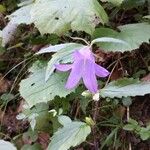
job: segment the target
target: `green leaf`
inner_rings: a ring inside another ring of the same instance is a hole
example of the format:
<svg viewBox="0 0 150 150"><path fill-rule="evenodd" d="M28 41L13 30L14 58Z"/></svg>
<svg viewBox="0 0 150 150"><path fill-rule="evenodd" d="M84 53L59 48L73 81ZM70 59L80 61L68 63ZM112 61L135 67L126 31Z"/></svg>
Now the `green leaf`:
<svg viewBox="0 0 150 150"><path fill-rule="evenodd" d="M148 19L150 19L150 15L146 15L148 16L144 16L143 18Z"/></svg>
<svg viewBox="0 0 150 150"><path fill-rule="evenodd" d="M67 150L71 147L77 146L78 145L85 141L87 136L90 134L91 130L90 125L89 127L86 123L82 122L72 121L74 122L71 122L67 124L62 128L58 129L58 130L54 135L52 138L52 140L47 149L48 150Z"/></svg>
<svg viewBox="0 0 150 150"><path fill-rule="evenodd" d="M7 103L13 99L14 99L14 95L10 93L5 93L1 95L0 99L1 99L3 103Z"/></svg>
<svg viewBox="0 0 150 150"><path fill-rule="evenodd" d="M24 109L23 112L18 115L17 114L17 119L20 120L24 119L28 119L28 120L30 123L31 129L34 130L34 129L37 130L48 132L50 128L49 119L50 121L49 116L49 111L48 113L49 106L45 103L40 103L36 104L33 108L29 108L29 107Z"/></svg>
<svg viewBox="0 0 150 150"><path fill-rule="evenodd" d="M45 65L41 67L36 65L34 66L33 64L33 67L29 70L33 72L32 73L28 78L21 81L19 90L21 95L26 101L28 103L29 107L31 107L38 103L43 102L47 102L54 99L55 95L56 96L64 97L74 91L72 90L68 90L64 88L65 82L66 82L67 74L65 73L53 73L47 82L45 82Z"/></svg>
<svg viewBox="0 0 150 150"><path fill-rule="evenodd" d="M129 118L129 121L128 122L133 125L136 126L138 125L138 122L136 120Z"/></svg>
<svg viewBox="0 0 150 150"><path fill-rule="evenodd" d="M150 130L149 130L146 128L142 127L140 133L140 138L144 141L150 138Z"/></svg>
<svg viewBox="0 0 150 150"><path fill-rule="evenodd" d="M130 9L135 8L140 6L144 6L144 3L147 1L145 0L124 0L121 6L123 8L127 10Z"/></svg>
<svg viewBox="0 0 150 150"><path fill-rule="evenodd" d="M117 127L110 132L112 133L110 133L102 144L101 149L103 149L103 147L109 143L111 141L113 141L113 139L118 132L119 128Z"/></svg>
<svg viewBox="0 0 150 150"><path fill-rule="evenodd" d="M117 98L132 96L142 96L146 94L149 94L150 92L150 82L146 82L140 81L130 78L124 78L122 79L121 79L114 81L111 82L105 87L100 90L100 95L103 97L111 97L109 98L119 97Z"/></svg>
<svg viewBox="0 0 150 150"><path fill-rule="evenodd" d="M0 4L0 13L5 13L6 11L6 7L5 6Z"/></svg>
<svg viewBox="0 0 150 150"><path fill-rule="evenodd" d="M117 28L121 31L119 32L118 32L109 28L97 28L94 33L93 35L93 39L103 37L110 37L114 38L119 39L128 43L128 45L116 43L99 43L98 46L102 49L107 52L111 51L116 52L116 51L120 52L131 51L136 49L144 42L145 42L149 43L150 35L150 24L146 23L139 23L135 24L129 24L121 26L120 26Z"/></svg>
<svg viewBox="0 0 150 150"><path fill-rule="evenodd" d="M63 49L69 49L67 48L71 49L78 48L76 47L80 46L80 44L74 43L64 43L66 44L62 44L54 45L55 46L51 45L45 48L43 48L38 52L35 54L39 55L37 54L42 54L54 52L57 52Z"/></svg>
<svg viewBox="0 0 150 150"><path fill-rule="evenodd" d="M26 144L20 149L22 150L42 150L42 149L40 145L40 144L35 143L35 144L32 145Z"/></svg>
<svg viewBox="0 0 150 150"><path fill-rule="evenodd" d="M35 1L33 0L19 0L22 2L17 5L20 7L25 6L33 3Z"/></svg>
<svg viewBox="0 0 150 150"><path fill-rule="evenodd" d="M124 0L100 0L103 2L109 2L116 6L120 6Z"/></svg>
<svg viewBox="0 0 150 150"><path fill-rule="evenodd" d="M32 21L42 34L47 33L55 33L61 36L64 32L65 33L71 29L74 31L84 31L90 34L92 34L94 30L95 27L99 22L104 23L108 21L108 17L103 8L98 2L97 0L81 0L77 2L76 0L70 0L72 1L64 0L36 0L35 5L32 7L31 14Z"/></svg>
<svg viewBox="0 0 150 150"><path fill-rule="evenodd" d="M31 143L35 143L37 141L38 137L38 131L34 131L30 129L26 132L24 133L23 134L22 139L25 140L23 141L30 140Z"/></svg>
<svg viewBox="0 0 150 150"><path fill-rule="evenodd" d="M122 97L122 102L124 106L128 107L132 104L132 100L131 97L124 97L123 99Z"/></svg>
<svg viewBox="0 0 150 150"><path fill-rule="evenodd" d="M71 123L72 122L70 118L67 116L62 115L58 116L58 119L59 123L63 125L63 126L67 126L66 125Z"/></svg>
<svg viewBox="0 0 150 150"><path fill-rule="evenodd" d="M30 11L33 4L29 4L31 5L27 5L20 8L11 14L12 15L7 16L11 23L14 24L22 24L20 23L28 24L32 23L31 20Z"/></svg>
<svg viewBox="0 0 150 150"><path fill-rule="evenodd" d="M126 44L124 45L128 46L128 44L122 40L117 39L108 37L101 37L103 38L98 38L93 40L91 43L91 45L95 44L96 43L106 42L107 43L115 43Z"/></svg>
<svg viewBox="0 0 150 150"><path fill-rule="evenodd" d="M48 63L46 71L45 80L47 81L53 72L55 68L54 66L55 64L59 64L60 62L63 63L67 63L72 61L72 57L71 55L76 49L80 49L80 48L84 47L84 45L73 43L68 43L66 44L62 44L56 45L51 47L51 46L47 48L43 49L38 53L41 53L54 51L56 51L54 52L59 51L53 55L52 56L51 60Z"/></svg>
<svg viewBox="0 0 150 150"><path fill-rule="evenodd" d="M0 140L0 150L17 150L17 149L12 143L2 140Z"/></svg>
<svg viewBox="0 0 150 150"><path fill-rule="evenodd" d="M128 124L123 127L124 130L131 131L135 130L135 126L131 124Z"/></svg>

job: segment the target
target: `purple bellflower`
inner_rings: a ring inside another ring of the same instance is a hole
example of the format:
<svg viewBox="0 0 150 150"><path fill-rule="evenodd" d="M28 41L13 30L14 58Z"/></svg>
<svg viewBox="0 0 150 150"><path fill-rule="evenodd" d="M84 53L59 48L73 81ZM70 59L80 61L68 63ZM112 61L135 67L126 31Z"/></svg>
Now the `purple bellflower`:
<svg viewBox="0 0 150 150"><path fill-rule="evenodd" d="M109 72L104 68L100 66L95 63L95 59L93 54L90 49L90 47L86 46L84 48L77 50L73 53L73 64L56 64L55 66L57 70L65 72L69 70L71 70L70 74L67 81L65 88L67 89L71 89L75 87L81 79L82 77L83 81L83 82L86 87L90 92L95 93L98 91L98 86L96 76L101 77L105 77L109 75Z"/></svg>

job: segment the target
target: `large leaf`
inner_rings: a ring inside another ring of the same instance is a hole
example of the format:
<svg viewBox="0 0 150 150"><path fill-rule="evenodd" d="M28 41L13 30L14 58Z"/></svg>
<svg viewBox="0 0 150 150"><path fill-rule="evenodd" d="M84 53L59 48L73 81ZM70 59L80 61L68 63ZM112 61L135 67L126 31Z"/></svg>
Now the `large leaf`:
<svg viewBox="0 0 150 150"><path fill-rule="evenodd" d="M12 15L7 16L10 21L4 29L3 28L2 35L2 46L4 46L8 43L13 39L17 28L19 24L30 24L31 22L31 20L30 11L33 4L28 4L30 5L26 5L20 8L11 14Z"/></svg>
<svg viewBox="0 0 150 150"><path fill-rule="evenodd" d="M14 36L16 32L16 30L18 26L18 24L13 24L10 22L9 22L6 27L2 30L2 46L4 46L12 40L14 39Z"/></svg>
<svg viewBox="0 0 150 150"><path fill-rule="evenodd" d="M79 45L80 47L80 44L74 43L64 43L66 44L62 44L54 45L55 46L51 45L47 47L43 48L38 52L35 54L42 54L54 52L57 52L63 49L66 49L66 51L69 47L69 49L73 49L77 47L77 49Z"/></svg>
<svg viewBox="0 0 150 150"><path fill-rule="evenodd" d="M54 69L55 69L54 64L59 64L60 62L64 63L71 62L72 58L71 55L73 52L74 51L82 47L83 47L85 46L80 44L74 43L68 43L64 44L61 44L53 46L50 46L46 48L41 49L37 54L41 54L51 52L58 52L56 53L52 56L52 58L48 63L48 67L47 65L45 80L47 81L52 73L53 73Z"/></svg>
<svg viewBox="0 0 150 150"><path fill-rule="evenodd" d="M19 90L21 95L26 101L28 103L29 107L31 107L38 103L43 102L47 102L54 99L55 95L56 96L64 97L72 92L71 90L68 90L64 88L65 82L66 82L67 74L59 73L53 73L47 82L45 82L45 65L40 66L34 65L30 70L32 73L28 78L21 81Z"/></svg>
<svg viewBox="0 0 150 150"><path fill-rule="evenodd" d="M14 145L9 142L2 140L0 140L0 150L17 150L17 149Z"/></svg>
<svg viewBox="0 0 150 150"><path fill-rule="evenodd" d="M84 31L90 34L92 34L94 30L95 27L99 22L104 23L108 21L108 18L104 10L97 0L36 0L35 4L32 8L31 12L31 16L32 20L35 24L35 25L39 30L42 34L47 33L55 33L59 35L61 35L71 29L74 31Z"/></svg>
<svg viewBox="0 0 150 150"><path fill-rule="evenodd" d="M85 141L87 136L90 134L91 130L90 126L83 122L71 121L67 119L67 123L64 123L63 122L64 127L59 129L58 130L54 135L52 138L51 143L49 145L47 150L67 150L71 147L77 146L78 145ZM65 122L66 122L66 118L65 117Z"/></svg>
<svg viewBox="0 0 150 150"><path fill-rule="evenodd" d="M137 80L130 78L122 78L124 79L120 79L116 81L110 82L107 86L100 90L100 95L103 97L111 97L109 98L119 97L117 98L132 96L142 96L146 94L149 94L150 92L150 82L145 82Z"/></svg>
<svg viewBox="0 0 150 150"><path fill-rule="evenodd" d="M26 24L30 24L31 22L31 20L30 11L33 4L29 4L31 5L27 5L20 8L11 14L12 15L7 16L11 23L14 24L19 24L23 23Z"/></svg>
<svg viewBox="0 0 150 150"><path fill-rule="evenodd" d="M91 46L92 45L96 43L106 42L107 43L118 43L123 44L127 46L129 45L125 42L119 39L107 37L102 37L100 38L95 39L91 42Z"/></svg>
<svg viewBox="0 0 150 150"><path fill-rule="evenodd" d="M93 35L93 39L103 37L110 37L118 39L125 41L128 45L116 43L108 43L110 44L104 43L99 43L98 45L103 49L106 51L112 51L116 52L117 51L122 52L127 51L131 51L135 49L139 48L140 45L144 42L149 42L150 36L150 24L146 23L139 23L135 24L131 24L120 26L117 28L121 31L119 32L118 32L114 30L107 28L97 28L95 31Z"/></svg>

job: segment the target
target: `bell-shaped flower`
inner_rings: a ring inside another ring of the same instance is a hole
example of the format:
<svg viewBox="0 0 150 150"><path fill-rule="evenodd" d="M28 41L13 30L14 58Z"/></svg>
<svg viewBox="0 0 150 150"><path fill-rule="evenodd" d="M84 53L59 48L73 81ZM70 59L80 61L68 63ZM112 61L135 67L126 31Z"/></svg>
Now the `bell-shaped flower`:
<svg viewBox="0 0 150 150"><path fill-rule="evenodd" d="M84 48L77 50L73 53L73 64L56 64L55 66L57 70L65 72L69 70L71 70L70 74L69 76L65 87L68 89L71 89L75 87L79 82L82 78L84 84L89 91L93 93L96 93L98 90L98 86L96 76L101 77L105 77L109 75L109 73L106 69L95 63L95 59L93 54L91 51L90 47L86 46Z"/></svg>

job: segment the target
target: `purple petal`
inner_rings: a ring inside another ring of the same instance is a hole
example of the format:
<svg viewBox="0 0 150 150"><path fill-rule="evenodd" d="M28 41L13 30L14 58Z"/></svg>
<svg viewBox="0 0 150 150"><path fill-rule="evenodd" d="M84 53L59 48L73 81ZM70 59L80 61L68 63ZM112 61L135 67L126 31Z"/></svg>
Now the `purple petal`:
<svg viewBox="0 0 150 150"><path fill-rule="evenodd" d="M65 87L68 89L72 89L73 88L77 85L81 78L82 74L83 64L83 60L79 60L81 61L77 61L72 64L72 68L71 72L69 76Z"/></svg>
<svg viewBox="0 0 150 150"><path fill-rule="evenodd" d="M90 92L95 93L98 91L98 87L95 73L94 63L89 60L86 60L86 64L84 65L84 69L82 77L83 77L83 81L85 85Z"/></svg>
<svg viewBox="0 0 150 150"><path fill-rule="evenodd" d="M81 55L79 51L75 51L73 54L74 61L77 61L81 59L84 59L82 55Z"/></svg>
<svg viewBox="0 0 150 150"><path fill-rule="evenodd" d="M88 59L92 61L93 62L95 62L95 59L92 52L90 47L87 46L79 50L80 54L85 58L83 59Z"/></svg>
<svg viewBox="0 0 150 150"><path fill-rule="evenodd" d="M94 68L95 66L95 74L100 77L105 77L109 75L110 74L109 71L108 71L104 68L99 65L95 64Z"/></svg>
<svg viewBox="0 0 150 150"><path fill-rule="evenodd" d="M64 71L63 72L70 70L72 68L72 64L55 64L55 68L60 71Z"/></svg>

